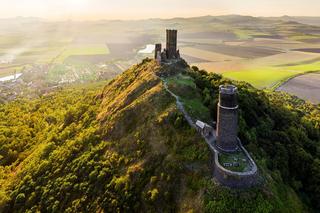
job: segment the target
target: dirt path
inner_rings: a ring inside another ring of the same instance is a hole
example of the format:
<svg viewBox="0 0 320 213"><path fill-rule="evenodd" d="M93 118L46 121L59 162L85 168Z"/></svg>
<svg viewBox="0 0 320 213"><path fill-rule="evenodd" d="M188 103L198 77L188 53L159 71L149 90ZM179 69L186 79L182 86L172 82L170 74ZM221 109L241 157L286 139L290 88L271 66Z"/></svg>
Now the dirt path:
<svg viewBox="0 0 320 213"><path fill-rule="evenodd" d="M180 100L179 96L178 96L171 91L168 87L167 82L163 79L162 79L165 88L167 92L169 92L176 100L177 107L183 114L185 118L191 127L196 128L195 122L193 120L190 116L186 111L181 101ZM214 151L214 148L213 148L216 137L215 132L213 132L213 135L208 136L204 136L202 133L201 135L205 140L208 145L209 145L210 149Z"/></svg>
<svg viewBox="0 0 320 213"><path fill-rule="evenodd" d="M164 86L167 92L169 92L176 100L177 107L183 114L185 118L191 127L196 128L195 122L193 120L190 116L186 111L184 107L182 102L181 102L179 97L170 90L169 89L167 83L163 78L162 80L164 84Z"/></svg>

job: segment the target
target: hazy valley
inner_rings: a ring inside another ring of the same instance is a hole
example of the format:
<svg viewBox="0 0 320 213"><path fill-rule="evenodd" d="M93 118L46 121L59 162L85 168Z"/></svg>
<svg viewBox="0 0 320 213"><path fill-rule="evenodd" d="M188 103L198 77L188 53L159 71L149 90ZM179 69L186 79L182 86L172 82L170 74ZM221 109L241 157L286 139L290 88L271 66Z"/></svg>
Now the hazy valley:
<svg viewBox="0 0 320 213"><path fill-rule="evenodd" d="M179 48L184 59L189 63L211 72L220 73L232 79L246 81L258 88L275 89L287 80L295 76L308 72L315 72L319 71L320 47L320 27L297 23L300 19L292 17L266 18L258 18L246 16L208 16L195 18L154 19L135 21L96 21L78 22L74 21L64 22L48 22L44 20L35 18L21 18L0 20L0 48L0 78L22 73L21 81L12 85L1 85L2 99L11 99L17 96L32 96L46 93L59 86L68 83L92 81L112 78L143 58L148 57L153 57L153 44L157 41L165 41L163 34L164 28L174 28L179 30ZM310 99L315 103L319 103L319 99L311 95ZM15 89L8 91L8 86ZM318 89L314 88L316 94Z"/></svg>

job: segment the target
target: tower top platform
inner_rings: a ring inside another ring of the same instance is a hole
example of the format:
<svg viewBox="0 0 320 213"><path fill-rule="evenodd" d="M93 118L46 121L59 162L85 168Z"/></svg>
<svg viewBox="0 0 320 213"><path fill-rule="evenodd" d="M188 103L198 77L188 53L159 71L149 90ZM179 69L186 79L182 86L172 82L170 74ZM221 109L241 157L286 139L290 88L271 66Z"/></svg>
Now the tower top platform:
<svg viewBox="0 0 320 213"><path fill-rule="evenodd" d="M220 85L219 88L220 94L227 94L231 95L237 93L238 90L236 86L232 85Z"/></svg>

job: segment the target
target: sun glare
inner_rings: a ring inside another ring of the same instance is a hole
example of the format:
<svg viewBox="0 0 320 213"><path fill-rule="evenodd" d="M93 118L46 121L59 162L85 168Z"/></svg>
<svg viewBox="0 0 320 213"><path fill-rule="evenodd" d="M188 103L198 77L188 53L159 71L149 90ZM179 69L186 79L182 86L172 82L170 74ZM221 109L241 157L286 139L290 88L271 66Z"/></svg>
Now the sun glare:
<svg viewBox="0 0 320 213"><path fill-rule="evenodd" d="M89 5L89 0L67 0L69 1L65 1L65 7L68 11L73 12L82 12L86 10Z"/></svg>

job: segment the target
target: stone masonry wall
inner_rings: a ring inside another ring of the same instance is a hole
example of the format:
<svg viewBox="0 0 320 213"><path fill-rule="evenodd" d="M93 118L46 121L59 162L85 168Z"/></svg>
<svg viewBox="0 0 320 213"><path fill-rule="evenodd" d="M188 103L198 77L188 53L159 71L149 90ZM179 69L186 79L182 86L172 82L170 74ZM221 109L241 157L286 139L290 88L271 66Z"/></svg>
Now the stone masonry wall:
<svg viewBox="0 0 320 213"><path fill-rule="evenodd" d="M228 109L223 107L219 105L218 108L218 114L217 135L217 146L223 151L227 151L231 152L236 151L238 147L237 144L237 135L238 121L238 117L237 108L233 109Z"/></svg>
<svg viewBox="0 0 320 213"><path fill-rule="evenodd" d="M234 172L226 169L219 163L218 156L218 151L214 149L210 149L213 151L214 157L214 176L218 181L220 183L223 185L233 188L248 188L254 186L258 184L258 178L259 176L257 167L250 155L242 145L240 141L239 140L239 145L242 150L246 155L248 157L250 166L251 166L251 170L246 172Z"/></svg>

